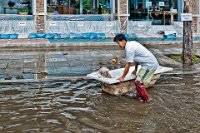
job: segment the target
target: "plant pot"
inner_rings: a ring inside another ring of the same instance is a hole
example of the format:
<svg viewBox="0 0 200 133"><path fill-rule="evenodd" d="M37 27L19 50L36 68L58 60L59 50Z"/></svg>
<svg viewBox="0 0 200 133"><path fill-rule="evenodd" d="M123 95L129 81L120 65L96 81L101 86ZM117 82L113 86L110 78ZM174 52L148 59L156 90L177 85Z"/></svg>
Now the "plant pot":
<svg viewBox="0 0 200 133"><path fill-rule="evenodd" d="M28 12L19 12L20 15L28 15Z"/></svg>
<svg viewBox="0 0 200 133"><path fill-rule="evenodd" d="M48 15L54 15L54 13L48 13Z"/></svg>

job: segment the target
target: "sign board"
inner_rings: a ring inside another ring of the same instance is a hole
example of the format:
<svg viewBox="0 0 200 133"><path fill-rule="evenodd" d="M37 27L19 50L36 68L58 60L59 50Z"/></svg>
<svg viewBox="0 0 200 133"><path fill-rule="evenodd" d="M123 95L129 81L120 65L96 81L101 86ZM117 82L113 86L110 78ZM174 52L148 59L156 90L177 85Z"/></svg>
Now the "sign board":
<svg viewBox="0 0 200 133"><path fill-rule="evenodd" d="M146 2L146 7L151 7L152 6L152 2Z"/></svg>
<svg viewBox="0 0 200 133"><path fill-rule="evenodd" d="M159 6L165 6L165 3L163 2L159 2Z"/></svg>
<svg viewBox="0 0 200 133"><path fill-rule="evenodd" d="M17 24L20 26L27 26L27 23L25 21L21 21Z"/></svg>
<svg viewBox="0 0 200 133"><path fill-rule="evenodd" d="M192 21L192 14L190 13L181 13L181 21Z"/></svg>
<svg viewBox="0 0 200 133"><path fill-rule="evenodd" d="M48 23L50 24L48 25L53 26L57 26L57 22L52 21Z"/></svg>

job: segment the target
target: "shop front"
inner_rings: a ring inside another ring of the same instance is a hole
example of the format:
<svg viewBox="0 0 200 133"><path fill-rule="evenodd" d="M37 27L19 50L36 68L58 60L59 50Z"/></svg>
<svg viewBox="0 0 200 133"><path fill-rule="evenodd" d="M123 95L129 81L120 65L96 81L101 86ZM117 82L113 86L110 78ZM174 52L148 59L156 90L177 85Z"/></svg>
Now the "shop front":
<svg viewBox="0 0 200 133"><path fill-rule="evenodd" d="M173 24L174 21L179 21L180 19L180 14L183 10L183 0L144 0L130 0L130 20L137 21L148 21L148 20L152 21L152 25L168 25Z"/></svg>
<svg viewBox="0 0 200 133"><path fill-rule="evenodd" d="M86 32L109 33L113 33L126 32L130 33L141 32L149 31L152 29L167 28L167 26L176 29L180 28L182 24L180 20L180 15L183 11L183 0L117 0L0 0L0 33L32 33L36 32L55 33L79 33ZM193 0L192 5L197 8L193 8L197 19L194 19L197 25L199 21L198 16L199 13L198 8L198 0Z"/></svg>
<svg viewBox="0 0 200 133"><path fill-rule="evenodd" d="M55 32L61 33L80 32L94 32L113 33L120 32L119 28L119 24L117 20L117 14L116 16L117 8L117 0L47 0L46 7L47 5L46 14L47 14L46 19L45 28L46 32L52 33Z"/></svg>
<svg viewBox="0 0 200 133"><path fill-rule="evenodd" d="M0 32L1 34L12 33L22 34L34 32L36 31L35 28L36 23L35 22L33 14L33 4L32 0L0 0Z"/></svg>
<svg viewBox="0 0 200 133"><path fill-rule="evenodd" d="M179 34L181 37L183 33L183 23L181 20L181 13L183 13L184 4L184 0L129 0L129 14L130 12L129 22L127 27L128 33L132 32L148 36L156 36L158 32L163 31L168 31ZM199 0L191 0L190 3L191 12L193 15L193 32L195 33L199 32L198 28L199 22Z"/></svg>

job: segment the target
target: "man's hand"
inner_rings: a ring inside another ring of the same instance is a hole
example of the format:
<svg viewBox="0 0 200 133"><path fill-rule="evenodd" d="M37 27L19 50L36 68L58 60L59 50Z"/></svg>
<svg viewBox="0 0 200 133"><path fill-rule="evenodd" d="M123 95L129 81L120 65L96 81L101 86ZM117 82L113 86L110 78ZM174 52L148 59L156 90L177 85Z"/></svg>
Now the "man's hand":
<svg viewBox="0 0 200 133"><path fill-rule="evenodd" d="M124 80L124 77L123 76L117 79L118 80L121 82L125 81Z"/></svg>

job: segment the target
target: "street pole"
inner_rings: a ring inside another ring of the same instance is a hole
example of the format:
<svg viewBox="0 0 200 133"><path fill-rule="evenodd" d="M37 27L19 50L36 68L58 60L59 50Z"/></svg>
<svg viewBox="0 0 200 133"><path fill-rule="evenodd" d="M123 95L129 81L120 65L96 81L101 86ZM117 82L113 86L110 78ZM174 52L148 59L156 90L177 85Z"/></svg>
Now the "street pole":
<svg viewBox="0 0 200 133"><path fill-rule="evenodd" d="M184 21L183 24L183 63L186 64L191 65L192 63L192 52L193 44L192 29L192 21ZM190 0L184 0L184 13L191 13L190 8L191 8L190 5Z"/></svg>

